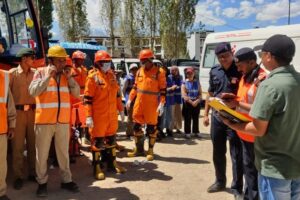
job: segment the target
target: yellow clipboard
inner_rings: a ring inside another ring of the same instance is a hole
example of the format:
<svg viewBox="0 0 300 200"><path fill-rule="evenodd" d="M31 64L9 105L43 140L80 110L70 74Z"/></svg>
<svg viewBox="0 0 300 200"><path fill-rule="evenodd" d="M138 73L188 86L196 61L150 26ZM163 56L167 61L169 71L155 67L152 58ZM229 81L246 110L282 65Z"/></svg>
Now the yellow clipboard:
<svg viewBox="0 0 300 200"><path fill-rule="evenodd" d="M251 120L247 117L232 109L227 106L223 103L221 99L217 98L213 98L213 99L209 101L209 105L215 109L220 115L228 119L233 122L238 123L246 122L250 122Z"/></svg>

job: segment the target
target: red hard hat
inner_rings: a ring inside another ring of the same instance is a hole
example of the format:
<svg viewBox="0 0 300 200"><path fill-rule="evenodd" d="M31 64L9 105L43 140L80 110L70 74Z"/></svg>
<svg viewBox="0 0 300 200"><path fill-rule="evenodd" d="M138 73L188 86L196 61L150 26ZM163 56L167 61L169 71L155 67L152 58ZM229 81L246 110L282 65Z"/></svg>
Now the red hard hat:
<svg viewBox="0 0 300 200"><path fill-rule="evenodd" d="M98 62L99 61L111 61L112 59L110 55L105 51L104 50L100 50L96 52L95 55L94 63Z"/></svg>
<svg viewBox="0 0 300 200"><path fill-rule="evenodd" d="M72 67L73 63L72 64L72 59L69 57L67 57L66 60L66 66L68 66Z"/></svg>
<svg viewBox="0 0 300 200"><path fill-rule="evenodd" d="M141 50L139 54L139 58L140 60L145 59L147 59L154 58L154 54L153 54L152 50L148 49L145 49Z"/></svg>
<svg viewBox="0 0 300 200"><path fill-rule="evenodd" d="M73 59L83 59L83 61L86 57L86 54L78 50L74 52L73 51L72 58Z"/></svg>

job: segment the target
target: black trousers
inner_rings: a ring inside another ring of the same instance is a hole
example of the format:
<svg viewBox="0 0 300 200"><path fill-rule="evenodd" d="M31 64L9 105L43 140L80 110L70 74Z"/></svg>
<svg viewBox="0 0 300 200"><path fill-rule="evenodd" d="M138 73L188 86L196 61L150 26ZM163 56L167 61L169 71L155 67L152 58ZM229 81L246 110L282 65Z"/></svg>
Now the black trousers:
<svg viewBox="0 0 300 200"><path fill-rule="evenodd" d="M212 115L211 132L211 137L213 145L213 159L215 170L216 181L222 184L226 184L226 152L227 150L226 145L227 139L229 140L231 160L232 160L232 168L233 180L231 186L232 189L235 189L242 193L243 187L243 168L242 147L241 142L235 131L231 129L227 126L221 121L216 116Z"/></svg>
<svg viewBox="0 0 300 200"><path fill-rule="evenodd" d="M184 125L184 131L186 134L190 134L191 132L191 122L193 121L192 127L193 133L199 133L199 120L200 108L200 104L199 104L195 107L194 108L191 104L183 102L183 107Z"/></svg>
<svg viewBox="0 0 300 200"><path fill-rule="evenodd" d="M254 160L255 160L254 149L254 144L250 142L248 142L241 140L242 144L243 154L243 166L245 181L245 189L244 200L257 200L259 199L258 186L258 173L255 167Z"/></svg>

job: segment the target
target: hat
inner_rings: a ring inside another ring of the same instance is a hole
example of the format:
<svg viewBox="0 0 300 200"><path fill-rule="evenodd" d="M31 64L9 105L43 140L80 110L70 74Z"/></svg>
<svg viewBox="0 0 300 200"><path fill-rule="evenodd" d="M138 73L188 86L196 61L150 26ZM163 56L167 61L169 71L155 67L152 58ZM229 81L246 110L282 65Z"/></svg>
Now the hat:
<svg viewBox="0 0 300 200"><path fill-rule="evenodd" d="M186 69L186 73L192 72L193 74L194 70L193 67L189 67Z"/></svg>
<svg viewBox="0 0 300 200"><path fill-rule="evenodd" d="M255 53L251 48L246 47L244 48L243 48L237 51L234 56L234 61L237 62L241 62L247 60L253 60L251 59L256 60L257 58L257 57Z"/></svg>
<svg viewBox="0 0 300 200"><path fill-rule="evenodd" d="M35 55L35 51L33 49L29 48L23 48L21 49L17 52L16 57L20 58L24 56L33 55Z"/></svg>
<svg viewBox="0 0 300 200"><path fill-rule="evenodd" d="M284 35L277 34L272 36L266 40L262 47L262 51L266 52L270 52L272 55L285 59L291 59L294 57L295 51L295 44L291 38L285 35Z"/></svg>
<svg viewBox="0 0 300 200"><path fill-rule="evenodd" d="M223 43L219 43L216 47L215 49L215 53L216 55L229 51L231 52L231 47L230 43L226 42L221 42Z"/></svg>
<svg viewBox="0 0 300 200"><path fill-rule="evenodd" d="M132 63L131 65L130 63L129 71L135 68L138 68L138 65L136 63Z"/></svg>

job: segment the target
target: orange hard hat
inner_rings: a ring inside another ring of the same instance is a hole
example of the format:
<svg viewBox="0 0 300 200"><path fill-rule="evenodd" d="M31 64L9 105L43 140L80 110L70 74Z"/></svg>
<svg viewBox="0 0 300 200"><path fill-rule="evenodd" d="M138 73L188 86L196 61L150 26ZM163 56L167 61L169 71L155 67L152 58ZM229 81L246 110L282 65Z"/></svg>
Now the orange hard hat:
<svg viewBox="0 0 300 200"><path fill-rule="evenodd" d="M66 60L66 66L68 66L72 67L73 63L72 64L72 59L69 57L67 57Z"/></svg>
<svg viewBox="0 0 300 200"><path fill-rule="evenodd" d="M96 52L95 55L94 63L98 62L99 61L111 61L112 59L110 55L105 51L104 50L100 50Z"/></svg>
<svg viewBox="0 0 300 200"><path fill-rule="evenodd" d="M78 50L74 52L73 51L72 58L73 59L85 59L86 58L86 54Z"/></svg>
<svg viewBox="0 0 300 200"><path fill-rule="evenodd" d="M141 50L139 54L139 58L140 60L145 59L147 59L154 58L154 54L153 54L152 50L148 49L145 49Z"/></svg>

